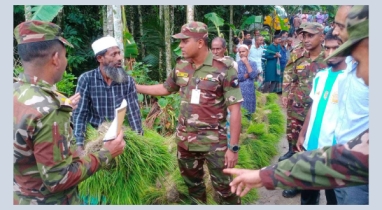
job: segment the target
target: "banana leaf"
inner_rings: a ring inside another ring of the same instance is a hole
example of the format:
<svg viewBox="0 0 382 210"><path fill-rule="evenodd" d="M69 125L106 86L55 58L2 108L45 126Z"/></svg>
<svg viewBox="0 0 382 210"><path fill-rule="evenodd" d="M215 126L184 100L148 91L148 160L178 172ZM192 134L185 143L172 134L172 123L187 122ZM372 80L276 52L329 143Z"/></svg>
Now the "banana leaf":
<svg viewBox="0 0 382 210"><path fill-rule="evenodd" d="M247 25L251 25L251 24L255 23L256 19L256 16L254 15L249 16L247 19L244 20L244 21L240 27L240 28L244 29Z"/></svg>
<svg viewBox="0 0 382 210"><path fill-rule="evenodd" d="M32 15L32 20L48 21L51 22L57 15L61 10L64 7L61 5L41 5L37 6L33 6L32 9L33 17Z"/></svg>
<svg viewBox="0 0 382 210"><path fill-rule="evenodd" d="M277 17L279 21L281 30L286 31L288 31L289 30L287 25L285 25L284 19L282 19L278 14Z"/></svg>
<svg viewBox="0 0 382 210"><path fill-rule="evenodd" d="M212 13L205 14L204 17L213 23L215 26L219 37L222 37L222 33L221 35L219 27L224 25L224 19L223 19L216 14L215 12L210 12Z"/></svg>
<svg viewBox="0 0 382 210"><path fill-rule="evenodd" d="M133 37L129 32L125 31L123 35L124 47L124 54L125 58L136 58L138 55L138 50L136 42L135 42Z"/></svg>

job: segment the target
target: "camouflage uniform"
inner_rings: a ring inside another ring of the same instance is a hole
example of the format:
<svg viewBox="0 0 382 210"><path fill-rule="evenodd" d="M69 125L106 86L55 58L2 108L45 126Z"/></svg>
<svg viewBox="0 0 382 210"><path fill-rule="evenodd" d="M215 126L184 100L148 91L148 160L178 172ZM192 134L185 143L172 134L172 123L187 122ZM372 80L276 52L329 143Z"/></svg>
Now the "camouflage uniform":
<svg viewBox="0 0 382 210"><path fill-rule="evenodd" d="M327 67L325 60L325 56L323 47L322 50L318 57L313 61L310 58L309 52L305 51L303 55L297 59L286 68L284 78L287 85L285 91L282 96L287 97L288 101L287 108L287 140L291 143L293 147L293 151L297 151L296 144L299 134L304 122L307 113L312 103L312 100L309 96L312 87L312 83L315 76L318 71ZM317 30L321 30L322 26L321 24L317 25L314 23L309 23L302 31Z"/></svg>
<svg viewBox="0 0 382 210"><path fill-rule="evenodd" d="M349 186L367 184L369 179L369 131L366 130L354 139L343 145L337 145L330 147L326 147L316 150L297 153L288 159L271 166L264 168L260 171L260 175L263 185L268 189L274 189L278 187L286 189L293 187L304 189L316 190L321 189L331 189L337 187Z"/></svg>
<svg viewBox="0 0 382 210"><path fill-rule="evenodd" d="M213 54L209 52L202 66L198 68L189 60L183 59L178 59L175 68L170 74L164 84L164 86L168 91L173 93L179 91L181 98L181 104L180 111L176 133L176 142L178 146L178 151L177 158L182 177L188 187L190 196L206 204L206 189L203 180L204 171L203 166L205 159L210 173L212 185L221 198L220 204L240 204L240 200L238 196L231 192L229 184L233 178L221 172L224 167L225 155L227 148L226 123L227 107L234 104L239 103L243 100L240 89L238 85L237 72L233 67L228 68L226 64L213 58ZM207 34L207 28L205 24L198 22L193 22L182 27L182 33L173 37L180 38L184 35L191 32L203 34ZM201 91L199 104L190 104L192 90L196 88L196 84Z"/></svg>
<svg viewBox="0 0 382 210"><path fill-rule="evenodd" d="M14 204L79 204L78 189L77 187L78 183L84 180L96 172L101 166L105 166L111 159L111 155L109 151L104 149L96 153L91 154L80 159L70 151L70 142L72 139L72 129L70 125L70 116L72 109L67 98L55 92L53 86L32 75L20 74L18 80L14 85L13 90L13 105L14 109L13 120L14 176L14 180L13 184L14 188ZM69 43L60 36L60 29L54 24L38 21L30 21L19 24L15 30L15 36L19 44L58 39L65 44Z"/></svg>

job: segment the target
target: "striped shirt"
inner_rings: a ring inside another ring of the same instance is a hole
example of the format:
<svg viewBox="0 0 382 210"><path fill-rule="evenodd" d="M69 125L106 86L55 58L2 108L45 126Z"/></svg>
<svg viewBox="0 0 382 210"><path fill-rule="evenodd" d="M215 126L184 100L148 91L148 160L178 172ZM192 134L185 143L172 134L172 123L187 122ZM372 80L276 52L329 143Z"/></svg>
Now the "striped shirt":
<svg viewBox="0 0 382 210"><path fill-rule="evenodd" d="M74 134L77 145L83 145L86 132L86 125L89 123L96 128L105 121L113 121L115 109L121 105L123 99L126 99L128 109L126 113L130 127L135 131L142 134L142 126L140 110L134 81L129 75L127 81L121 84L119 84L113 81L110 86L104 81L99 68L92 70L84 73L79 77L76 92L80 92L81 98L77 108L73 112Z"/></svg>
<svg viewBox="0 0 382 210"><path fill-rule="evenodd" d="M318 72L313 80L313 84L310 96L313 100L308 128L305 140L303 145L306 150L313 150L327 146L331 146L336 144L335 135L334 133L338 119L339 108L338 103L338 81L342 79L345 75L343 70L335 72L333 72L331 67L330 67Z"/></svg>

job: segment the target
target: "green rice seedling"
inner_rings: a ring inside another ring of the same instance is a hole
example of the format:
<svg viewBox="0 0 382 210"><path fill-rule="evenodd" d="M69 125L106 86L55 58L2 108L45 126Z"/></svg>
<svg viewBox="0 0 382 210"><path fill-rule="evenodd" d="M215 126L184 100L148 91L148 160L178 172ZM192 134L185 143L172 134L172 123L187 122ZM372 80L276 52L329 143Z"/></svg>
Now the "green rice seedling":
<svg viewBox="0 0 382 210"><path fill-rule="evenodd" d="M164 144L164 138L159 138L148 130L145 130L145 135L141 136L127 128L124 128L126 145L125 152L113 160L115 165L107 170L100 170L93 176L81 183L79 187L81 195L86 197L95 198L101 201L103 195L106 199L106 203L115 205L144 204L143 200L145 191L150 186L155 185L157 179L161 177L165 177L165 172L174 168L174 163L172 155L168 153L167 148ZM150 135L156 137L150 139Z"/></svg>
<svg viewBox="0 0 382 210"><path fill-rule="evenodd" d="M267 95L266 93L267 103L267 104L274 103L274 104L278 104L277 99L278 101L278 95L275 93L268 93Z"/></svg>
<svg viewBox="0 0 382 210"><path fill-rule="evenodd" d="M252 124L248 127L247 132L249 134L253 134L258 136L262 135L267 132L266 127L267 126L263 123L256 123Z"/></svg>

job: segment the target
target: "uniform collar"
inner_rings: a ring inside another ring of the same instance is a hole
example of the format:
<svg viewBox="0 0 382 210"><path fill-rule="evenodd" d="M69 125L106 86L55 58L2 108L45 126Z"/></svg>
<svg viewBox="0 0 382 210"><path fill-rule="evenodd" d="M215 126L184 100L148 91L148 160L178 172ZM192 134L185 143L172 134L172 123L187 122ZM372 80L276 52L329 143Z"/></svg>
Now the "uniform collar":
<svg viewBox="0 0 382 210"><path fill-rule="evenodd" d="M203 65L213 66L212 65L213 60L213 56L212 52L209 51L207 56L205 60L204 61Z"/></svg>
<svg viewBox="0 0 382 210"><path fill-rule="evenodd" d="M212 66L213 61L214 57L214 56L211 51L208 51L207 57L205 59L203 63L199 68L203 66ZM195 65L192 61L191 59L184 59L188 62L193 66L195 66Z"/></svg>
<svg viewBox="0 0 382 210"><path fill-rule="evenodd" d="M53 94L57 98L60 103L61 106L64 105L68 107L71 111L70 101L66 96L58 92L56 87L41 79L40 79L36 76L29 75L24 73L20 73L17 79L17 82L20 82L26 84L32 84L40 87L46 92L50 94Z"/></svg>
<svg viewBox="0 0 382 210"><path fill-rule="evenodd" d="M51 92L53 92L55 89L55 87L47 82L41 79L36 76L29 75L24 73L20 73L17 79L17 82L21 82L23 83L36 85L41 87Z"/></svg>
<svg viewBox="0 0 382 210"><path fill-rule="evenodd" d="M319 55L316 59L316 60L320 58L324 58L325 56L325 52L323 46ZM306 50L303 55L305 58L310 58L310 54L309 51Z"/></svg>

